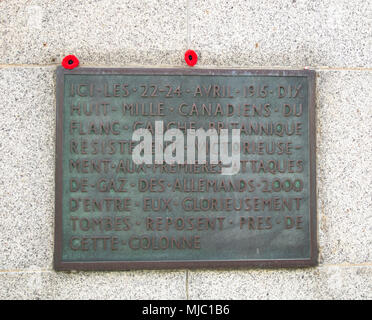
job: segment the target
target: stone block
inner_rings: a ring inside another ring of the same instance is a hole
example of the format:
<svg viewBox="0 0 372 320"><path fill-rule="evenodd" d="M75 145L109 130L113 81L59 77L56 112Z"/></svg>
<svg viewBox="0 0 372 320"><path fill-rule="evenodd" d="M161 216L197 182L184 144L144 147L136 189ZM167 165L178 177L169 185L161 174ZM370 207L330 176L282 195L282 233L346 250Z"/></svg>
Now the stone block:
<svg viewBox="0 0 372 320"><path fill-rule="evenodd" d="M64 56L74 53L79 59L82 65L114 65L118 66L137 65L186 65L183 61L183 54L186 48L186 1L158 1L154 0L148 1L113 0L97 1L50 1L38 0L28 1L0 1L0 64L60 64Z"/></svg>
<svg viewBox="0 0 372 320"><path fill-rule="evenodd" d="M344 67L372 67L372 57L370 53L372 48L371 34L372 22L372 3L367 1L334 0L330 1L284 0L279 1L261 0L243 1L245 0L226 1L191 0L189 16L191 47L199 52L200 56L198 66L232 67L230 66L249 67L281 66L286 67L321 66Z"/></svg>
<svg viewBox="0 0 372 320"><path fill-rule="evenodd" d="M201 271L201 270L189 272L189 298L193 300L212 299L223 299L232 300L239 299L256 300L273 299L288 300L296 299L303 300L326 299L372 299L372 270L371 266L352 267L335 267L325 267L306 269L259 270L247 270Z"/></svg>

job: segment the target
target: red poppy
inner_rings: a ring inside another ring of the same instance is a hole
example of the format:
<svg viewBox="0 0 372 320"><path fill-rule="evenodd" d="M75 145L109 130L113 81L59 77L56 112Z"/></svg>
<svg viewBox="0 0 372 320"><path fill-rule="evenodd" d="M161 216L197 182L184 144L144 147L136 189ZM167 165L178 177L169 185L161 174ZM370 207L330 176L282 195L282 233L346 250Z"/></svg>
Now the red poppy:
<svg viewBox="0 0 372 320"><path fill-rule="evenodd" d="M194 66L197 63L198 57L195 51L191 50L187 50L185 53L185 59L186 63L190 66Z"/></svg>
<svg viewBox="0 0 372 320"><path fill-rule="evenodd" d="M76 56L72 55L67 55L62 61L62 66L67 69L72 69L76 68L79 64L79 61Z"/></svg>

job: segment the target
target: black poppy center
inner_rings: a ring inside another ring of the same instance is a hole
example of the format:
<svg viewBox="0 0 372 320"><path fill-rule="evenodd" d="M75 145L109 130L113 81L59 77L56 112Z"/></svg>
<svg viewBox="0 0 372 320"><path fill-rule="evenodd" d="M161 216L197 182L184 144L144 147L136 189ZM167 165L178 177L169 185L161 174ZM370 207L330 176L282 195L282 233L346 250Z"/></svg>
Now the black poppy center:
<svg viewBox="0 0 372 320"><path fill-rule="evenodd" d="M74 62L71 58L68 62L69 65L73 64Z"/></svg>
<svg viewBox="0 0 372 320"><path fill-rule="evenodd" d="M189 55L189 60L192 60L192 55Z"/></svg>

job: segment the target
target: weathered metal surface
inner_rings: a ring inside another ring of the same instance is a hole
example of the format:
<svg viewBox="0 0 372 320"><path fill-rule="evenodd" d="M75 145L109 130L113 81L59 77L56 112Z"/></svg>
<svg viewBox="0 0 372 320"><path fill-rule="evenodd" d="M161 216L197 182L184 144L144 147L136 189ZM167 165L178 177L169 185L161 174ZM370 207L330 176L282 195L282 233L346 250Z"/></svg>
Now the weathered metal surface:
<svg viewBox="0 0 372 320"><path fill-rule="evenodd" d="M172 268L261 266L266 267L311 266L317 263L315 177L315 123L314 108L315 72L308 70L213 70L191 69L104 69L80 68L70 71L59 68L57 72L57 126L55 264L56 270L110 270ZM132 135L137 128L154 128L154 121L163 121L165 127L184 129L212 128L241 129L240 171L234 175L221 175L221 165L160 165L154 164L134 165L130 154Z"/></svg>

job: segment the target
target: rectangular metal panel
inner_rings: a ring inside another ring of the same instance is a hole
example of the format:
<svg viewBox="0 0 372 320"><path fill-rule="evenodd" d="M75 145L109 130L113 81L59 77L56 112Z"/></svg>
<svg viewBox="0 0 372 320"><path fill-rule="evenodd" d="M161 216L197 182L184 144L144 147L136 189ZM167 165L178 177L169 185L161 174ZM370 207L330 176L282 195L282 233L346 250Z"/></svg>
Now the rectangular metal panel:
<svg viewBox="0 0 372 320"><path fill-rule="evenodd" d="M57 74L56 210L55 237L55 270L108 270L217 267L284 267L317 265L315 174L315 72L310 70L136 69L79 68L69 71L58 67ZM164 125L163 135L170 129L178 129L184 134L185 160L187 152L188 129L215 129L220 140L222 130L226 128L230 138L233 129L240 129L240 151L239 172L233 175L222 174L221 152L218 164L212 164L207 154L207 164L155 164L154 157L151 164L134 164L132 151L138 143L132 140L135 129L148 129L154 142L156 136L155 121Z"/></svg>

